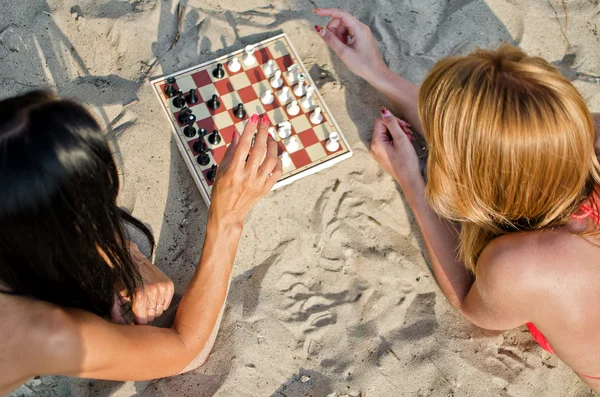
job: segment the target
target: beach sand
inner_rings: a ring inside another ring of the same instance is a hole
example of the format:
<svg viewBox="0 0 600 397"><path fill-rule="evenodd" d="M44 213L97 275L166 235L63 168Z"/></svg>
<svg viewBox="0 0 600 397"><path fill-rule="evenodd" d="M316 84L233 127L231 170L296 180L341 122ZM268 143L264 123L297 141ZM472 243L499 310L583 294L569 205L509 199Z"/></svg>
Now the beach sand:
<svg viewBox="0 0 600 397"><path fill-rule="evenodd" d="M592 396L588 388L563 363L538 347L524 328L502 333L485 331L468 324L449 306L428 268L418 230L395 182L369 157L371 128L385 99L363 81L350 73L314 32L313 25L327 23L309 11L315 7L336 6L346 8L370 26L388 65L417 85L437 59L450 54L464 54L476 46L495 47L503 40L556 63L581 91L592 111L600 111L599 78L600 72L599 1L567 0L568 28L561 0L468 0L278 1L72 0L3 1L0 22L1 97L7 97L38 87L55 87L61 95L85 102L105 127L122 166L125 186L120 202L153 228L158 244L155 262L174 280L179 298L193 273L203 244L207 209L173 141L169 128L147 78L175 72L285 31L289 35L354 150L353 158L268 195L248 217L236 262L222 326L213 352L205 366L185 375L148 382L110 382L44 377L32 380L12 394L50 396L168 396L287 397L316 396ZM186 6L178 33L177 5Z"/></svg>

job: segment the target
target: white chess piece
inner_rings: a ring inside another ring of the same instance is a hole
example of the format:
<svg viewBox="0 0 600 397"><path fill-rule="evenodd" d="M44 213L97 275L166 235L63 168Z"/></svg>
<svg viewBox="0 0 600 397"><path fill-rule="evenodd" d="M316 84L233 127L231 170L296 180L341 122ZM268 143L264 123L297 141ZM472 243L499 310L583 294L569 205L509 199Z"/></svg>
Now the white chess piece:
<svg viewBox="0 0 600 397"><path fill-rule="evenodd" d="M261 102L266 105L272 104L274 100L274 96L272 91L267 89L261 97Z"/></svg>
<svg viewBox="0 0 600 397"><path fill-rule="evenodd" d="M295 100L294 100L286 107L287 113L292 116L298 115L300 111L300 108L297 101Z"/></svg>
<svg viewBox="0 0 600 397"><path fill-rule="evenodd" d="M274 62L271 58L270 60L268 60L266 64L263 65L263 71L266 77L269 78L272 76L275 71L276 67L275 60Z"/></svg>
<svg viewBox="0 0 600 397"><path fill-rule="evenodd" d="M296 136L291 136L284 141L285 146L288 152L293 152L297 150L298 150L299 146Z"/></svg>
<svg viewBox="0 0 600 397"><path fill-rule="evenodd" d="M244 51L245 53L243 57L243 61L246 66L250 66L256 63L256 58L254 55L255 47L251 45L247 45Z"/></svg>
<svg viewBox="0 0 600 397"><path fill-rule="evenodd" d="M338 150L340 146L339 142L338 142L340 138L338 133L334 131L329 134L329 138L326 142L326 149L330 152L334 152Z"/></svg>
<svg viewBox="0 0 600 397"><path fill-rule="evenodd" d="M282 160L282 164L284 168L290 165L291 163L291 159L290 154L286 151L285 151L278 157Z"/></svg>
<svg viewBox="0 0 600 397"><path fill-rule="evenodd" d="M286 72L286 78L288 82L288 84L294 84L297 80L298 71L299 67L298 64L294 64L289 67L288 68Z"/></svg>
<svg viewBox="0 0 600 397"><path fill-rule="evenodd" d="M275 127L272 126L268 128L268 132L271 137L275 140L276 140L276 131Z"/></svg>
<svg viewBox="0 0 600 397"><path fill-rule="evenodd" d="M313 95L315 90L314 85L310 84L306 86L306 93L305 97L301 100L301 106L305 109L310 109L314 104Z"/></svg>
<svg viewBox="0 0 600 397"><path fill-rule="evenodd" d="M305 95L306 91L305 86L306 77L303 73L298 76L298 84L294 87L293 91L294 93L297 97L301 97Z"/></svg>
<svg viewBox="0 0 600 397"><path fill-rule="evenodd" d="M281 72L280 70L276 70L273 77L271 78L270 83L271 84L273 88L280 88L283 84L283 80L281 76Z"/></svg>
<svg viewBox="0 0 600 397"><path fill-rule="evenodd" d="M278 135L281 139L285 139L290 137L292 132L291 127L291 123L289 122L283 122L278 125L278 129L277 133Z"/></svg>
<svg viewBox="0 0 600 397"><path fill-rule="evenodd" d="M278 99L281 104L285 104L290 98L290 90L288 86L284 86L277 94Z"/></svg>
<svg viewBox="0 0 600 397"><path fill-rule="evenodd" d="M241 65L238 58L236 57L229 61L228 66L229 70L234 73L238 72L241 68Z"/></svg>
<svg viewBox="0 0 600 397"><path fill-rule="evenodd" d="M316 125L320 124L323 120L322 111L320 107L316 107L314 111L311 114L309 118L312 124Z"/></svg>

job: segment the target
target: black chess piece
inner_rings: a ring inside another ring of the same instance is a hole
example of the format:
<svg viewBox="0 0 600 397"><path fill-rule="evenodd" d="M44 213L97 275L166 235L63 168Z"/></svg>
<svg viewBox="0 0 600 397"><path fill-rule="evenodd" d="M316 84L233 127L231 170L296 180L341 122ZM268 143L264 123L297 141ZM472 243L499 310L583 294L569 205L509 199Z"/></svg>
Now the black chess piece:
<svg viewBox="0 0 600 397"><path fill-rule="evenodd" d="M169 98L175 96L177 92L177 90L174 85L175 83L176 85L176 80L174 77L170 77L166 79L166 81L167 85L165 86L164 91L165 93Z"/></svg>
<svg viewBox="0 0 600 397"><path fill-rule="evenodd" d="M187 107L184 107L180 112L178 116L178 121L182 124L187 125L188 123L187 121L189 116L192 115L192 111Z"/></svg>
<svg viewBox="0 0 600 397"><path fill-rule="evenodd" d="M219 144L221 141L221 137L219 134L218 130L215 130L209 135L208 140L210 144L215 145Z"/></svg>
<svg viewBox="0 0 600 397"><path fill-rule="evenodd" d="M207 134L207 130L203 128L200 128L198 132L199 132L199 136L202 137L203 137Z"/></svg>
<svg viewBox="0 0 600 397"><path fill-rule="evenodd" d="M187 103L191 105L193 105L197 103L199 99L194 89L190 89L190 90L186 98Z"/></svg>
<svg viewBox="0 0 600 397"><path fill-rule="evenodd" d="M178 91L176 95L177 95L173 100L173 105L178 108L183 108L186 104L186 102L183 96L183 95L182 91Z"/></svg>
<svg viewBox="0 0 600 397"><path fill-rule="evenodd" d="M217 172L217 165L215 164L213 164L207 174L207 178L210 182L214 182Z"/></svg>
<svg viewBox="0 0 600 397"><path fill-rule="evenodd" d="M235 109L234 111L234 115L238 118L241 119L245 118L247 114L242 103L239 103Z"/></svg>
<svg viewBox="0 0 600 397"><path fill-rule="evenodd" d="M209 164L211 160L211 159L208 153L206 152L201 152L199 156L197 157L197 161L201 166L205 166Z"/></svg>
<svg viewBox="0 0 600 397"><path fill-rule="evenodd" d="M213 76L220 79L224 77L225 73L223 67L224 66L220 63L218 63L216 69L213 70Z"/></svg>
<svg viewBox="0 0 600 397"><path fill-rule="evenodd" d="M208 151L208 147L202 136L200 136L200 140L199 138L193 145L193 148L196 153L204 153Z"/></svg>
<svg viewBox="0 0 600 397"><path fill-rule="evenodd" d="M211 99L207 101L207 105L210 109L215 110L219 108L221 104L218 98L217 94L213 94Z"/></svg>
<svg viewBox="0 0 600 397"><path fill-rule="evenodd" d="M187 122L187 126L185 127L183 131L185 136L191 138L193 138L196 134L196 130L193 124L196 120L196 116L193 114L188 114L186 122Z"/></svg>

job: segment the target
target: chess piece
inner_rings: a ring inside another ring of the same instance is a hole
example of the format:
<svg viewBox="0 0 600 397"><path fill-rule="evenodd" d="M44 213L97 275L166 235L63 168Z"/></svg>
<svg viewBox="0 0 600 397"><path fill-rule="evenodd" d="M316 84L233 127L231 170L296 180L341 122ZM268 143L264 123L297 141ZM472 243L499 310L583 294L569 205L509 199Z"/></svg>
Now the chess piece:
<svg viewBox="0 0 600 397"><path fill-rule="evenodd" d="M284 86L277 94L278 99L281 105L285 104L286 103L290 100L290 90L288 86Z"/></svg>
<svg viewBox="0 0 600 397"><path fill-rule="evenodd" d="M196 130L194 126L193 125L196 120L196 116L192 114L189 114L186 121L187 125L184 129L183 131L185 136L189 138L193 138L196 134Z"/></svg>
<svg viewBox="0 0 600 397"><path fill-rule="evenodd" d="M213 164L210 169L207 173L207 178L210 182L214 182L217 172L217 165L215 164Z"/></svg>
<svg viewBox="0 0 600 397"><path fill-rule="evenodd" d="M177 94L177 95L173 100L173 105L178 108L183 108L185 105L186 107L186 102L183 96L183 95L182 91L178 91Z"/></svg>
<svg viewBox="0 0 600 397"><path fill-rule="evenodd" d="M280 88L283 84L283 80L281 76L282 75L280 70L276 70L273 76L270 80L270 83L272 87L276 89Z"/></svg>
<svg viewBox="0 0 600 397"><path fill-rule="evenodd" d="M316 107L314 111L311 114L309 118L311 123L315 125L316 125L320 124L323 120L322 111L320 107Z"/></svg>
<svg viewBox="0 0 600 397"><path fill-rule="evenodd" d="M197 94L196 93L195 89L190 89L190 90L186 98L187 103L191 105L198 103L199 99Z"/></svg>
<svg viewBox="0 0 600 397"><path fill-rule="evenodd" d="M176 82L176 81L175 77L170 77L166 79L166 81L167 85L165 86L164 91L166 95L170 98L176 95L177 94L177 90L175 86Z"/></svg>
<svg viewBox="0 0 600 397"><path fill-rule="evenodd" d="M267 90L261 97L261 102L266 105L272 104L274 100L274 96L272 91L271 90Z"/></svg>
<svg viewBox="0 0 600 397"><path fill-rule="evenodd" d="M178 120L181 124L186 125L187 125L187 121L190 114L191 116L192 112L188 107L184 107L179 113L178 118Z"/></svg>
<svg viewBox="0 0 600 397"><path fill-rule="evenodd" d="M286 151L285 151L278 157L282 160L282 164L284 168L290 165L291 163L291 159L290 154Z"/></svg>
<svg viewBox="0 0 600 397"><path fill-rule="evenodd" d="M209 155L206 151L202 152L201 152L197 158L197 162L202 166L206 166L210 163L211 159Z"/></svg>
<svg viewBox="0 0 600 397"><path fill-rule="evenodd" d="M254 65L257 61L255 56L254 55L255 47L251 45L249 45L245 47L244 51L245 53L243 57L243 61L246 66L250 66Z"/></svg>
<svg viewBox="0 0 600 397"><path fill-rule="evenodd" d="M208 151L208 147L204 139L202 134L200 134L200 138L193 144L193 150L197 153L203 153Z"/></svg>
<svg viewBox="0 0 600 397"><path fill-rule="evenodd" d="M298 106L298 102L295 100L294 100L286 107L287 113L291 116L293 116L298 115L300 111L300 107Z"/></svg>
<svg viewBox="0 0 600 397"><path fill-rule="evenodd" d="M288 121L279 124L277 133L278 135L281 139L285 139L290 137L292 132L291 127L291 123Z"/></svg>
<svg viewBox="0 0 600 397"><path fill-rule="evenodd" d="M214 130L208 137L208 142L212 145L218 145L221 141L221 137L218 131L219 130Z"/></svg>
<svg viewBox="0 0 600 397"><path fill-rule="evenodd" d="M245 118L247 114L242 103L239 103L235 109L234 112L234 116L240 119L241 119Z"/></svg>
<svg viewBox="0 0 600 397"><path fill-rule="evenodd" d="M336 132L330 132L329 137L329 138L326 142L326 147L327 151L332 152L334 152L338 150L340 146L339 142L338 142L340 138L338 133Z"/></svg>
<svg viewBox="0 0 600 397"><path fill-rule="evenodd" d="M241 65L238 58L236 57L229 61L228 66L229 70L233 73L237 73L241 69Z"/></svg>
<svg viewBox="0 0 600 397"><path fill-rule="evenodd" d="M291 136L285 140L284 141L285 146L288 152L295 152L299 147L298 141L296 136Z"/></svg>
<svg viewBox="0 0 600 397"><path fill-rule="evenodd" d="M207 107L210 109L215 110L219 108L221 104L218 98L217 94L213 94L211 99L207 101Z"/></svg>
<svg viewBox="0 0 600 397"><path fill-rule="evenodd" d="M266 64L263 65L263 71L266 77L269 78L272 76L275 71L276 67L276 62L271 59L269 60L268 60Z"/></svg>
<svg viewBox="0 0 600 397"><path fill-rule="evenodd" d="M275 140L276 140L276 131L275 127L272 126L268 128L268 132L271 137Z"/></svg>
<svg viewBox="0 0 600 397"><path fill-rule="evenodd" d="M294 64L290 66L289 66L286 72L286 78L288 82L289 85L296 83L298 76L298 71L299 67L298 64Z"/></svg>
<svg viewBox="0 0 600 397"><path fill-rule="evenodd" d="M300 74L298 77L298 84L293 88L294 93L297 97L301 97L305 95L306 92L305 87L306 76L304 74Z"/></svg>
<svg viewBox="0 0 600 397"><path fill-rule="evenodd" d="M224 77L225 73L223 66L221 63L218 63L216 69L213 70L213 73L212 73L214 77L220 79Z"/></svg>
<svg viewBox="0 0 600 397"><path fill-rule="evenodd" d="M306 93L305 97L301 100L301 106L305 109L309 109L314 106L314 102L313 97L315 89L313 85L311 84L310 84L306 86Z"/></svg>

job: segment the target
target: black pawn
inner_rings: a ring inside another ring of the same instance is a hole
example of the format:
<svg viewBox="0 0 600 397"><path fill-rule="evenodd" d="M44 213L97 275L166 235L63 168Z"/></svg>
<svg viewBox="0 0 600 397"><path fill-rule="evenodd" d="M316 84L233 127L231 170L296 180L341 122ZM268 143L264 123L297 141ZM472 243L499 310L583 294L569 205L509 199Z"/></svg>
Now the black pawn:
<svg viewBox="0 0 600 397"><path fill-rule="evenodd" d="M215 110L219 108L221 104L216 94L213 94L212 98L211 99L207 101L207 105L210 109Z"/></svg>
<svg viewBox="0 0 600 397"><path fill-rule="evenodd" d="M198 132L199 132L199 136L202 137L203 137L207 134L207 130L203 128L200 128Z"/></svg>
<svg viewBox="0 0 600 397"><path fill-rule="evenodd" d="M241 119L245 118L247 113L246 112L242 103L239 103L235 109L234 111L234 115L238 118Z"/></svg>
<svg viewBox="0 0 600 397"><path fill-rule="evenodd" d="M216 69L213 70L213 76L220 79L224 77L225 73L223 67L224 66L220 63L218 63Z"/></svg>
<svg viewBox="0 0 600 397"><path fill-rule="evenodd" d="M173 100L173 105L178 108L183 108L186 104L186 102L181 91L178 91L177 95Z"/></svg>
<svg viewBox="0 0 600 397"><path fill-rule="evenodd" d="M215 145L219 144L221 141L221 137L219 134L218 130L215 130L209 135L208 140L210 144Z"/></svg>
<svg viewBox="0 0 600 397"><path fill-rule="evenodd" d="M165 94L170 98L176 95L177 91L174 85L176 83L176 79L174 77L170 77L166 79L167 86L164 89Z"/></svg>
<svg viewBox="0 0 600 397"><path fill-rule="evenodd" d="M193 148L196 153L204 153L208 151L208 147L201 135L201 137L193 144Z"/></svg>
<svg viewBox="0 0 600 397"><path fill-rule="evenodd" d="M207 152L203 152L197 157L197 161L201 166L205 166L209 164L211 160L211 159Z"/></svg>
<svg viewBox="0 0 600 397"><path fill-rule="evenodd" d="M193 124L196 120L196 116L192 114L189 114L186 121L187 125L184 129L184 135L185 135L190 138L194 137L196 133L196 130L194 126L193 128Z"/></svg>
<svg viewBox="0 0 600 397"><path fill-rule="evenodd" d="M213 164L207 174L207 177L210 182L214 182L217 172L217 165L215 164Z"/></svg>
<svg viewBox="0 0 600 397"><path fill-rule="evenodd" d="M178 121L182 124L186 125L188 124L187 122L189 117L192 113L192 112L189 108L185 107L180 112L178 116Z"/></svg>
<svg viewBox="0 0 600 397"><path fill-rule="evenodd" d="M188 94L186 98L187 103L191 105L193 105L197 103L199 99L194 89L191 89Z"/></svg>

